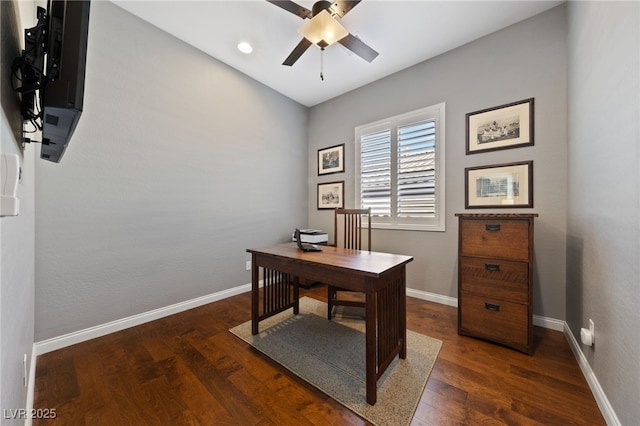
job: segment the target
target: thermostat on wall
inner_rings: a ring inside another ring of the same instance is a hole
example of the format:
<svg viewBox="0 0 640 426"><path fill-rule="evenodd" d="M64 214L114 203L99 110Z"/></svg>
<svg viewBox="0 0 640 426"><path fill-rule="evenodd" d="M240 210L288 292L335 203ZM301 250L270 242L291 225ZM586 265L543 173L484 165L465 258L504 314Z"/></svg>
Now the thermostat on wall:
<svg viewBox="0 0 640 426"><path fill-rule="evenodd" d="M19 209L19 200L16 195L17 193L17 187L20 171L18 155L13 153L2 153L0 157L0 216L14 216L18 215Z"/></svg>

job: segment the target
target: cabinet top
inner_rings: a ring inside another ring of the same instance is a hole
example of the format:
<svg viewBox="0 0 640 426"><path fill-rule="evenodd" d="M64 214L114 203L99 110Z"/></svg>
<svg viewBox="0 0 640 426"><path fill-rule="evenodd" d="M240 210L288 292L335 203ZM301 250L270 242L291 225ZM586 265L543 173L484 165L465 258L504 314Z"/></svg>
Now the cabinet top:
<svg viewBox="0 0 640 426"><path fill-rule="evenodd" d="M455 216L463 218L474 218L479 219L483 218L506 219L515 219L534 218L540 216L536 213L476 213L455 213Z"/></svg>

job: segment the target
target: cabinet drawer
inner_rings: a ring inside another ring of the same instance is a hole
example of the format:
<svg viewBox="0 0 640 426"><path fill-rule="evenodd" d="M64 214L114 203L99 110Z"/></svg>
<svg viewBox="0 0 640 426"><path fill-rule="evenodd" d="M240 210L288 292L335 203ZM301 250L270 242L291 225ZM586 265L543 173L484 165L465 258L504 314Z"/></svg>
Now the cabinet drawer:
<svg viewBox="0 0 640 426"><path fill-rule="evenodd" d="M529 272L528 263L484 258L467 257L463 256L460 259L460 283L462 291L469 292L479 295L488 295L494 298L510 300L514 302L525 303L528 301L528 294Z"/></svg>
<svg viewBox="0 0 640 426"><path fill-rule="evenodd" d="M463 293L459 298L460 307L464 312L460 320L460 333L487 339L524 350L528 345L528 326L529 326L527 305L519 304L496 299Z"/></svg>
<svg viewBox="0 0 640 426"><path fill-rule="evenodd" d="M500 257L517 260L529 261L529 220L488 219L461 219L460 224L460 246L461 254L474 256L495 257Z"/></svg>

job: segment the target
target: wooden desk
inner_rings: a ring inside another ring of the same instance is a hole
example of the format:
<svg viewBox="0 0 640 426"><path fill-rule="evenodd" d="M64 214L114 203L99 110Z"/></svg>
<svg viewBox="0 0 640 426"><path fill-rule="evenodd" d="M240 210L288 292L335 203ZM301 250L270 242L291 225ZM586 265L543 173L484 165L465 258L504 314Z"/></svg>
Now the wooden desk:
<svg viewBox="0 0 640 426"><path fill-rule="evenodd" d="M252 255L252 334L258 334L260 321L292 307L294 314L299 314L299 277L332 284L346 289L362 292L366 295L365 315L366 319L366 399L369 404L375 404L377 397L377 381L395 357L406 358L406 264L414 259L410 256L347 249L328 246L322 248L323 252L301 252L293 242L263 248L247 249ZM263 280L263 290L261 295L259 289L260 276Z"/></svg>

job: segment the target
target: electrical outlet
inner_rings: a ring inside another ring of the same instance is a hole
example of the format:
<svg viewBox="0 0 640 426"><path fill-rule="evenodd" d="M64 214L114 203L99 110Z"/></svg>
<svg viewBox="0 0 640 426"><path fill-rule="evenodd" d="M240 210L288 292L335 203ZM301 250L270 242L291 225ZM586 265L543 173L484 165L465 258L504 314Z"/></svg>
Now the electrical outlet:
<svg viewBox="0 0 640 426"><path fill-rule="evenodd" d="M249 271L251 270L251 260L247 260L249 261L246 261L246 270Z"/></svg>

